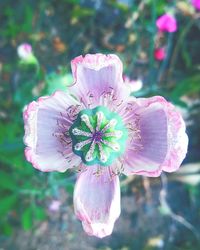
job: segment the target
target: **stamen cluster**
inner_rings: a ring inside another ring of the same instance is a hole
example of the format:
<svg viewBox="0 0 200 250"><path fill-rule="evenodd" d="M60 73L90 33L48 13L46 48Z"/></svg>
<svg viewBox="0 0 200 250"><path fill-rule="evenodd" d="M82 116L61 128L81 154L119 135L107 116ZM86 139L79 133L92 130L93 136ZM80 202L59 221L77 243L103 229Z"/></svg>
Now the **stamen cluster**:
<svg viewBox="0 0 200 250"><path fill-rule="evenodd" d="M73 145L73 149L75 153L81 157L85 164L89 165L98 164L107 166L112 163L112 161L124 151L124 146L127 136L127 132L120 117L116 113L108 111L104 106L99 106L94 109L90 109L84 110L80 112L70 130L70 133Z"/></svg>

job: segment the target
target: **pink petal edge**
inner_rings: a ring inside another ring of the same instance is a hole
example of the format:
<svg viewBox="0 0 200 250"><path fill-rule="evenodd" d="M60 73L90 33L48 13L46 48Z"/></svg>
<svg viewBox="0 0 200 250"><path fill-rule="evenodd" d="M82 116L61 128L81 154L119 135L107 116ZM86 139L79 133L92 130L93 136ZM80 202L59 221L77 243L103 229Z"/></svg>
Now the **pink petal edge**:
<svg viewBox="0 0 200 250"><path fill-rule="evenodd" d="M56 122L54 115L56 117L67 107L70 102L77 102L71 98L67 93L61 91L57 91L50 96L41 97L36 101L32 102L24 108L23 116L25 133L24 138L24 142L26 146L24 153L26 158L28 162L32 163L33 167L41 171L45 172L56 171L63 172L72 166L67 163L65 156L60 153L60 146L58 149L59 141L52 136ZM47 157L41 156L41 153L38 153L38 140L40 147L44 144L44 151L46 147L51 147L51 151L48 155L48 149L46 153ZM41 124L38 129L38 121L43 124L44 134L40 130ZM74 162L80 163L80 158L74 154ZM46 116L38 117L38 113L41 109ZM72 149L67 147L66 151L68 154L72 153ZM48 105L53 106L49 113ZM63 103L61 102L66 102L66 106L62 107ZM45 129L49 131L46 135ZM50 145L47 144L47 140L48 141ZM42 139L41 136L46 138Z"/></svg>
<svg viewBox="0 0 200 250"><path fill-rule="evenodd" d="M121 73L122 76L122 71L123 67L122 63L118 56L117 56L114 54L110 54L106 55L99 53L96 54L88 54L84 56L79 56L73 59L71 62L72 73L75 80L77 80L77 70L79 66L83 66L87 68L96 70L97 71L101 69L110 65L116 65L116 66L118 69L119 74Z"/></svg>
<svg viewBox="0 0 200 250"><path fill-rule="evenodd" d="M122 70L123 68L122 63L118 56L110 54L111 55L95 54L88 54L84 56L79 56L72 60L71 64L74 81L74 85L71 85L70 89L77 98L84 104L86 108L94 108L100 105L105 105L104 102L106 102L107 106L110 110L115 109L118 104L125 100L129 98L130 92L126 86L123 81L122 74Z"/></svg>

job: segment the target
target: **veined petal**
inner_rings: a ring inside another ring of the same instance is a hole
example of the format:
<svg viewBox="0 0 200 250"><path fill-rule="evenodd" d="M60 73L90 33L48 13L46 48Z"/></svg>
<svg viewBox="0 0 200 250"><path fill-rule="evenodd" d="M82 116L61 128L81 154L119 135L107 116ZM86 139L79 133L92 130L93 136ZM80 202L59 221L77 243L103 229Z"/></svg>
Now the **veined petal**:
<svg viewBox="0 0 200 250"><path fill-rule="evenodd" d="M182 162L186 155L188 147L188 137L186 133L185 132L186 129L184 121L182 118L181 114L177 111L176 111L174 106L170 103L169 102L165 102L166 107L166 111L168 118L168 142L169 140L168 147L168 152L164 162L162 165L162 169L167 172L172 172L177 170L180 166Z"/></svg>
<svg viewBox="0 0 200 250"><path fill-rule="evenodd" d="M65 134L68 130L72 123L72 122L66 113L68 108L72 105L78 105L77 101L68 94L64 92L58 91L51 96L39 98L37 102L33 102L28 105L25 109L23 114L25 126L25 131L24 142L26 145L25 154L27 161L31 162L34 167L42 171L58 171L62 172L71 167L75 165L80 163L80 159L72 153L72 146L67 144L69 143L67 136Z"/></svg>
<svg viewBox="0 0 200 250"><path fill-rule="evenodd" d="M92 105L91 100L91 96L93 99L94 105L100 105L102 95L105 93L109 93L113 90L117 94L119 99L124 95L130 95L124 85L122 77L122 64L119 58L115 55L111 54L107 55L99 54L89 54L84 57L80 56L75 58L71 63L72 71L75 83L70 89L87 105Z"/></svg>
<svg viewBox="0 0 200 250"><path fill-rule="evenodd" d="M164 98L158 96L150 98L141 98L137 99L137 103L133 114L129 118L129 122L133 122L136 116L138 117L139 123L140 139L136 139L129 142L124 158L124 173L128 175L131 174L140 174L148 176L158 176L161 174L162 170L170 172L177 170L181 164L186 154L188 142L186 133L185 132L185 126L180 114L176 111L174 106L166 101ZM140 147L136 146L140 143Z"/></svg>
<svg viewBox="0 0 200 250"><path fill-rule="evenodd" d="M90 166L85 172L81 173L77 180L75 187L74 196L74 203L75 213L77 217L81 220L84 229L88 235L93 235L100 238L104 237L111 234L113 229L114 224L116 220L120 214L120 191L119 180L118 176L113 176L111 177L109 168L104 168L100 175L96 175L95 173L98 167L99 166Z"/></svg>

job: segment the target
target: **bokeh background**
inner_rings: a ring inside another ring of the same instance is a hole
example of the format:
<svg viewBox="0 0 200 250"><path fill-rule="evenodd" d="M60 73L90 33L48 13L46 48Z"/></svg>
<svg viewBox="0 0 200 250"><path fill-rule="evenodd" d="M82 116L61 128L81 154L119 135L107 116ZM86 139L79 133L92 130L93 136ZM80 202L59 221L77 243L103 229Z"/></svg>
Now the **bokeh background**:
<svg viewBox="0 0 200 250"><path fill-rule="evenodd" d="M200 82L200 15L198 1L130 0L37 0L0 0L0 169L0 250L7 250L105 250L151 250L158 249L181 250L200 250ZM36 170L25 160L24 156L22 111L25 105L43 95L49 95L58 89L67 91L67 86L72 83L70 60L82 53L116 53L123 60L125 79L135 97L161 95L177 106L186 121L189 144L188 154L179 171L172 174L164 174L158 178L147 178L140 176L125 177L121 175L122 209L121 216L117 221L112 235L101 240L87 235L83 232L81 224L75 217L73 211L73 190L76 177L73 172L59 173L43 173ZM157 18L168 12L177 20L177 30L173 32L160 32L156 25Z"/></svg>

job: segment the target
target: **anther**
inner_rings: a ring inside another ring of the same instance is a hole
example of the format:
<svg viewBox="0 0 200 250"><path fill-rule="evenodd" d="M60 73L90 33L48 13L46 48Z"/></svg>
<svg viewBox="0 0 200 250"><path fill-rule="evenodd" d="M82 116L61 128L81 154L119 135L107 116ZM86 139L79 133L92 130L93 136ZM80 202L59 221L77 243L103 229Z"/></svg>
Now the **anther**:
<svg viewBox="0 0 200 250"><path fill-rule="evenodd" d="M85 131L83 131L77 128L75 128L73 129L72 130L73 135L80 135L88 137L91 137L92 135L93 134Z"/></svg>
<svg viewBox="0 0 200 250"><path fill-rule="evenodd" d="M101 153L100 158L101 162L105 163L108 159L106 155L103 153Z"/></svg>
<svg viewBox="0 0 200 250"><path fill-rule="evenodd" d="M75 150L79 151L80 150L86 145L91 142L91 139L89 139L78 143L74 146Z"/></svg>
<svg viewBox="0 0 200 250"><path fill-rule="evenodd" d="M115 138L120 139L122 137L123 133L124 132L117 130L119 131L115 131L109 132L104 134L105 137L117 137Z"/></svg>
<svg viewBox="0 0 200 250"><path fill-rule="evenodd" d="M93 160L93 158L92 154L89 153L91 152L87 152L86 157L85 155L85 160L89 162Z"/></svg>
<svg viewBox="0 0 200 250"><path fill-rule="evenodd" d="M93 156L94 151L96 143L95 144L95 140L94 139L90 146L90 148L86 154L85 159L87 161L92 161L94 159Z"/></svg>
<svg viewBox="0 0 200 250"><path fill-rule="evenodd" d="M91 124L88 116L89 115L83 114L81 115L81 119L86 125L88 127L93 134L94 130L94 129Z"/></svg>
<svg viewBox="0 0 200 250"><path fill-rule="evenodd" d="M102 144L103 143L112 149L117 152L120 150L120 146L116 141L115 143L104 140L102 140Z"/></svg>
<svg viewBox="0 0 200 250"><path fill-rule="evenodd" d="M113 128L117 123L117 120L115 119L111 119L105 126L101 131L104 132L108 130L109 128Z"/></svg>
<svg viewBox="0 0 200 250"><path fill-rule="evenodd" d="M103 112L99 111L98 113L97 111L97 120L96 131L99 131L100 129L101 124L104 118L104 116Z"/></svg>

